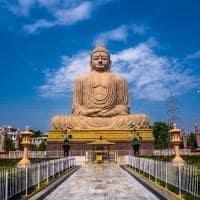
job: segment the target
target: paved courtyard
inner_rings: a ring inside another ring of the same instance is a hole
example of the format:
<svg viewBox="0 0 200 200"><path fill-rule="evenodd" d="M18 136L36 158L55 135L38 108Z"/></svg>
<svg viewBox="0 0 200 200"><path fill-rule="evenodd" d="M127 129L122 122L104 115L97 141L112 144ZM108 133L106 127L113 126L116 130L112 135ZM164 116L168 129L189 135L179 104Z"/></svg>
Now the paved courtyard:
<svg viewBox="0 0 200 200"><path fill-rule="evenodd" d="M83 166L68 179L64 182L45 198L47 200L157 200L158 198L144 187L144 186L117 165L112 165L88 164L90 165Z"/></svg>

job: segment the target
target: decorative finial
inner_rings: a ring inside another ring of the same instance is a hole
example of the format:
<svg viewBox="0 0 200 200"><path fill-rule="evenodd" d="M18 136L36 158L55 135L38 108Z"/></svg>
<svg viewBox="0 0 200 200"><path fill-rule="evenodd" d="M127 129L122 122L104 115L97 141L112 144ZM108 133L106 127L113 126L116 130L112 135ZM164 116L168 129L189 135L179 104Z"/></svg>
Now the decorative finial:
<svg viewBox="0 0 200 200"><path fill-rule="evenodd" d="M173 123L173 129L174 129L178 128L176 127L176 123Z"/></svg>
<svg viewBox="0 0 200 200"><path fill-rule="evenodd" d="M29 126L26 126L26 131L29 131Z"/></svg>

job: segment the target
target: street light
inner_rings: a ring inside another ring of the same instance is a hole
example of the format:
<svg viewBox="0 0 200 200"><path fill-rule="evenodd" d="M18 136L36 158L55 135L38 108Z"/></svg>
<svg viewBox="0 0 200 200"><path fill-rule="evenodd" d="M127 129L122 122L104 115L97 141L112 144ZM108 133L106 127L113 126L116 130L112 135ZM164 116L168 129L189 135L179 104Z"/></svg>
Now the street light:
<svg viewBox="0 0 200 200"><path fill-rule="evenodd" d="M134 155L138 155L139 153L140 142L142 139L143 138L139 136L139 134L138 132L136 137L136 132L138 127L136 126L131 127L133 128L134 136L134 138L132 134L132 146Z"/></svg>
<svg viewBox="0 0 200 200"><path fill-rule="evenodd" d="M64 134L65 134L65 138L63 144L64 157L65 156L69 156L70 143L69 139L71 139L71 135L69 135L70 131L71 131L71 127L70 127L66 125L66 130L61 133Z"/></svg>

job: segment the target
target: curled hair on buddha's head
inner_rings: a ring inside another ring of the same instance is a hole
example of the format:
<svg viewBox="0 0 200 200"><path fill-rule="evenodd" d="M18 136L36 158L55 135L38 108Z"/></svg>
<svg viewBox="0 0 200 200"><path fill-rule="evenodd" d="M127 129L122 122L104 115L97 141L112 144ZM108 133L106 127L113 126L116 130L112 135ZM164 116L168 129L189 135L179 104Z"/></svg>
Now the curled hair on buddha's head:
<svg viewBox="0 0 200 200"><path fill-rule="evenodd" d="M94 53L99 52L103 52L107 54L109 59L110 65L111 63L110 54L108 50L107 50L103 44L97 44L95 48L93 50L91 54L90 60L92 60L92 57ZM109 64L107 71L110 71L110 66Z"/></svg>
<svg viewBox="0 0 200 200"><path fill-rule="evenodd" d="M109 51L105 48L103 44L97 44L95 48L93 50L91 55L95 53L96 52L104 52L110 56L110 55Z"/></svg>

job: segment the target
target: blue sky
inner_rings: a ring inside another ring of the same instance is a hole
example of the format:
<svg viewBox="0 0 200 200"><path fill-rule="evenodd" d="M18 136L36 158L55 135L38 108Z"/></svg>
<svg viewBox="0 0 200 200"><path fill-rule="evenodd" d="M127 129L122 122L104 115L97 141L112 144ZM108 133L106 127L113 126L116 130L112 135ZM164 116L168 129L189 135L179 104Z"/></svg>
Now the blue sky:
<svg viewBox="0 0 200 200"><path fill-rule="evenodd" d="M168 120L167 101L171 90L176 97L179 110L178 116L182 119L178 127L185 128L187 132L193 131L195 123L200 123L200 94L197 90L200 86L200 15L199 11L200 1L186 1L126 0L95 0L91 1L69 0L0 0L0 72L1 76L0 83L1 90L0 101L0 125L9 124L17 128L24 129L26 125L30 125L32 129L39 129L45 132L50 129L50 118L56 114L71 114L73 82L76 77L89 71L89 54L96 44L103 43L110 51L113 64L111 69L115 73L119 73L128 79L132 113L145 113L149 115L152 123L159 120Z"/></svg>

